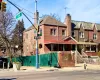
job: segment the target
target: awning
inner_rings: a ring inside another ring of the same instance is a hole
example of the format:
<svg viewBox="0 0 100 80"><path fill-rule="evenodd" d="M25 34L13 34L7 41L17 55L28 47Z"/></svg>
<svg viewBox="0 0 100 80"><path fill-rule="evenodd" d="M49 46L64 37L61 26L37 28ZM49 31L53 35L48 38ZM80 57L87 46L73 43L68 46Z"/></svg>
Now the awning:
<svg viewBox="0 0 100 80"><path fill-rule="evenodd" d="M99 45L97 43L89 42L77 42L77 44L81 44L88 45Z"/></svg>

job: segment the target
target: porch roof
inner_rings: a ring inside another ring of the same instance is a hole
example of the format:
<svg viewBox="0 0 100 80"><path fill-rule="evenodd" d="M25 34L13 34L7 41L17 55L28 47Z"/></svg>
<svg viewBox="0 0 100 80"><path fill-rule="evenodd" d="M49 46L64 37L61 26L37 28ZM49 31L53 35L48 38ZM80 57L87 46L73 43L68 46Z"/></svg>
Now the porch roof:
<svg viewBox="0 0 100 80"><path fill-rule="evenodd" d="M58 44L58 40L44 40L44 44Z"/></svg>
<svg viewBox="0 0 100 80"><path fill-rule="evenodd" d="M77 41L75 40L71 37L66 37L65 39L59 40L46 40L45 39L44 44L77 44Z"/></svg>
<svg viewBox="0 0 100 80"><path fill-rule="evenodd" d="M44 40L44 44L77 44L90 45L98 45L98 43L92 42L80 42L76 41L73 37L69 36L61 40Z"/></svg>
<svg viewBox="0 0 100 80"><path fill-rule="evenodd" d="M77 42L77 44L81 44L88 45L99 45L97 43L91 42Z"/></svg>

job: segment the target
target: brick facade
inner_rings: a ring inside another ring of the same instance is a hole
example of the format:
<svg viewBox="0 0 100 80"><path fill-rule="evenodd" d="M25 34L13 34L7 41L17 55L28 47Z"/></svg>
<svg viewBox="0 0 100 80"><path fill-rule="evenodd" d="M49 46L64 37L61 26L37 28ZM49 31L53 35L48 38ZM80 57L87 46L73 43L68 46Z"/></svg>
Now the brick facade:
<svg viewBox="0 0 100 80"><path fill-rule="evenodd" d="M69 36L73 36L77 42L86 42L84 41L91 42L89 41L94 40L92 41L96 43L100 42L100 30L96 30L98 29L96 24L89 23L89 26L88 24L87 26L88 22L76 22L79 24L75 24L74 22L70 22L72 21L71 18L70 14L68 14L65 19L65 24L63 24L60 22L56 20L51 17L50 16L44 19L44 22L42 19L42 22L40 24L40 28L42 31L42 36L40 36L39 43L40 44L42 44L42 48L39 48L39 54L41 53L45 54L43 53L47 53L50 52L50 49L48 49L47 44L45 42L51 41L55 41L55 43L61 40L65 40L63 39ZM35 54L35 42L34 35L35 37L34 29L29 29L31 30L27 30L22 34L24 34L23 39L24 40L23 47L24 55L29 55L27 56ZM55 35L51 35L51 29L55 29ZM80 38L80 32L83 32L84 34L84 38ZM97 39L93 39L93 35L94 33L97 34ZM62 30L65 30L65 35L62 35ZM74 24L76 28L73 28L73 27L72 23ZM74 32L74 37L72 33L72 32ZM27 37L28 34L28 39Z"/></svg>

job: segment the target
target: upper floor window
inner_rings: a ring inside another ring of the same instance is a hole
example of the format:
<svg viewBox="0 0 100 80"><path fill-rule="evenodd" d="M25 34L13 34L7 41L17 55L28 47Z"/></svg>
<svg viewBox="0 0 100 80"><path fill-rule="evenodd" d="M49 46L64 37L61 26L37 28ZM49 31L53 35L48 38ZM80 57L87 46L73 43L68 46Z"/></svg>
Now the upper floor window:
<svg viewBox="0 0 100 80"><path fill-rule="evenodd" d="M51 29L50 32L51 35L56 35L56 29Z"/></svg>
<svg viewBox="0 0 100 80"><path fill-rule="evenodd" d="M93 35L93 39L97 39L97 35L94 33Z"/></svg>
<svg viewBox="0 0 100 80"><path fill-rule="evenodd" d="M66 36L66 30L62 30L62 35L65 36Z"/></svg>
<svg viewBox="0 0 100 80"><path fill-rule="evenodd" d="M79 34L80 38L84 38L84 33L83 32L79 32Z"/></svg>

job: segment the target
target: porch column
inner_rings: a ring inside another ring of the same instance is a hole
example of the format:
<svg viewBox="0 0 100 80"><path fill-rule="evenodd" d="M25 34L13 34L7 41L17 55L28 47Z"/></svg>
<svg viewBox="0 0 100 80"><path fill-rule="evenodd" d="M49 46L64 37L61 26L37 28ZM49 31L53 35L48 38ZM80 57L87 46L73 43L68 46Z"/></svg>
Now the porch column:
<svg viewBox="0 0 100 80"><path fill-rule="evenodd" d="M96 45L96 52L98 52L98 45Z"/></svg>
<svg viewBox="0 0 100 80"><path fill-rule="evenodd" d="M63 43L63 51L65 51L65 48Z"/></svg>
<svg viewBox="0 0 100 80"><path fill-rule="evenodd" d="M77 43L75 46L75 64L77 64Z"/></svg>
<svg viewBox="0 0 100 80"><path fill-rule="evenodd" d="M90 52L91 50L91 44L90 46Z"/></svg>
<svg viewBox="0 0 100 80"><path fill-rule="evenodd" d="M51 51L53 51L53 44L51 44Z"/></svg>

